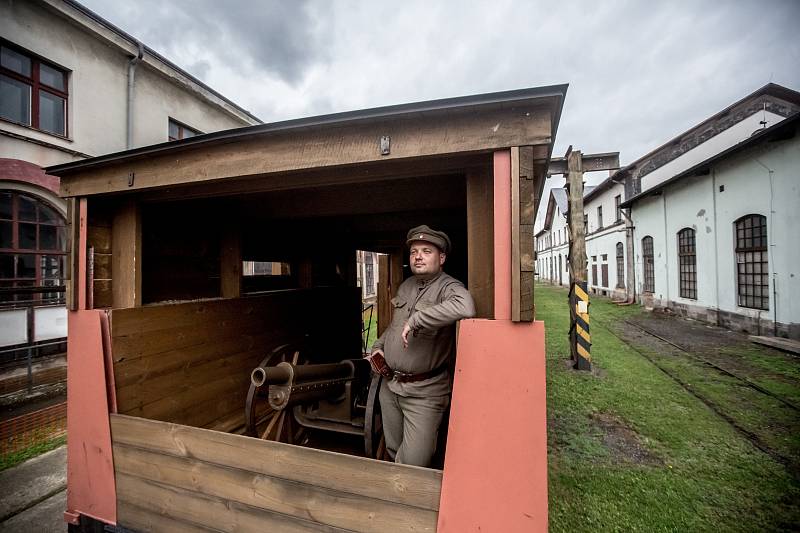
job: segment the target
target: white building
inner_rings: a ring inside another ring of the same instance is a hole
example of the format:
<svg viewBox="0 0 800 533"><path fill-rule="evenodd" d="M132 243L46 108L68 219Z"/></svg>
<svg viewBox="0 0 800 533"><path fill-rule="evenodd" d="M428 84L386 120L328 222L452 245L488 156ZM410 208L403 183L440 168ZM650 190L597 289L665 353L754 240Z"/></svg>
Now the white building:
<svg viewBox="0 0 800 533"><path fill-rule="evenodd" d="M666 179L659 181L623 204L630 209L634 228L636 285L645 306L671 309L680 314L753 334L800 338L800 248L797 235L800 217L800 113L770 126Z"/></svg>
<svg viewBox="0 0 800 533"><path fill-rule="evenodd" d="M44 174L42 167L221 130L261 123L258 119L115 26L72 0L0 0L0 348L62 337L66 334L64 307L48 305L63 300L66 248L65 227L66 205L58 196L58 179Z"/></svg>
<svg viewBox="0 0 800 533"><path fill-rule="evenodd" d="M649 308L668 308L681 314L734 329L800 338L800 321L798 255L799 249L789 231L798 221L800 202L800 152L795 135L800 103L800 93L770 83L614 173L595 188L585 188L584 201L589 289L594 293L632 301L636 299ZM566 190L552 190L543 228L536 236L538 278L567 286L569 282L567 265ZM757 231L760 245L753 245Z"/></svg>
<svg viewBox="0 0 800 533"><path fill-rule="evenodd" d="M584 206L586 233L586 251L588 268L587 285L592 293L609 296L618 300L627 300L632 293L626 289L626 280L629 276L626 272L626 259L629 255L626 243L626 225L621 206L624 199L624 185L611 176L595 187L588 189L584 196Z"/></svg>
<svg viewBox="0 0 800 533"><path fill-rule="evenodd" d="M543 227L535 236L536 255L537 259L536 270L539 280L565 286L569 285L568 257L569 251L569 235L566 216L568 210L567 191L563 188L552 188L549 195ZM595 187L587 186L584 192L584 197L593 191Z"/></svg>

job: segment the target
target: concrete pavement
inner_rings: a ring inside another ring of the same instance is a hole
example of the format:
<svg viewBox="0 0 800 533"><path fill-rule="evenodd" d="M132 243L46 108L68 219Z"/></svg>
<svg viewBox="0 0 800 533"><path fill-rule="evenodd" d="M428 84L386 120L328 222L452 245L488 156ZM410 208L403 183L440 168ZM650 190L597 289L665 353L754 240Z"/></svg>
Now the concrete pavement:
<svg viewBox="0 0 800 533"><path fill-rule="evenodd" d="M63 518L63 512L66 508L66 446L62 446L0 473L0 531L5 532L29 531L46 532L64 532L67 528Z"/></svg>

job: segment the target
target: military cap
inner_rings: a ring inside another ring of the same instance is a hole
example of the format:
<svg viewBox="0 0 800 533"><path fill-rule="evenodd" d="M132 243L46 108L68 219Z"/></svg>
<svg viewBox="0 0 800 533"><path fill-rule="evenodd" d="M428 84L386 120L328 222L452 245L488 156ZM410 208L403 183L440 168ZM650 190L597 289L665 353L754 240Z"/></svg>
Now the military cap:
<svg viewBox="0 0 800 533"><path fill-rule="evenodd" d="M408 231L406 243L408 246L414 241L423 241L431 243L437 246L443 253L449 253L452 247L450 239L444 232L431 229L428 225L420 225Z"/></svg>

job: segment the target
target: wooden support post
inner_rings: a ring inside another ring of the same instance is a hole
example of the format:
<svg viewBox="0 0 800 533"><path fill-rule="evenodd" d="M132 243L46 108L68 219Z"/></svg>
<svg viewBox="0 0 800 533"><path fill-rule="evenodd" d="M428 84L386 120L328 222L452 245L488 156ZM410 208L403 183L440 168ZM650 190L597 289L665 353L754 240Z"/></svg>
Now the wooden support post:
<svg viewBox="0 0 800 533"><path fill-rule="evenodd" d="M468 289L475 302L476 308L476 318L494 319L494 264L491 252L494 248L493 235L493 189L491 177L488 171L468 174L466 179L467 205L468 263Z"/></svg>
<svg viewBox="0 0 800 533"><path fill-rule="evenodd" d="M85 203L85 199L71 198L68 201L68 212L67 216L69 236L68 240L69 252L68 278L66 281L66 302L68 310L74 311L79 309L79 291L82 284L80 278L81 222L86 223L85 216L81 217L81 202Z"/></svg>
<svg viewBox="0 0 800 533"><path fill-rule="evenodd" d="M571 355L577 369L584 370L591 370L591 363L590 344L587 339L581 337L581 325L578 320L585 321L587 338L588 336L588 296L586 280L587 259L586 255L583 198L583 171L581 151L572 151L570 146L566 157L568 172L567 178L568 204L569 246L570 300L570 328L569 332Z"/></svg>
<svg viewBox="0 0 800 533"><path fill-rule="evenodd" d="M534 179L533 156L533 146L511 147L511 166L512 268L512 322L531 322L534 318L534 305L533 282L534 270L533 229L535 221Z"/></svg>
<svg viewBox="0 0 800 533"><path fill-rule="evenodd" d="M239 228L230 224L225 228L222 238L222 251L220 259L221 296L224 298L238 298L241 294L242 263L241 242L241 238Z"/></svg>
<svg viewBox="0 0 800 533"><path fill-rule="evenodd" d="M390 302L393 296L391 286L391 275L390 256L386 254L378 254L378 261L377 268L378 272L377 295L376 309L377 313L377 335L380 336L388 327L391 322L392 307ZM367 349L371 349L368 345Z"/></svg>
<svg viewBox="0 0 800 533"><path fill-rule="evenodd" d="M137 307L142 305L142 249L141 212L138 203L132 198L120 204L113 217L112 232L112 304L113 308L122 308Z"/></svg>

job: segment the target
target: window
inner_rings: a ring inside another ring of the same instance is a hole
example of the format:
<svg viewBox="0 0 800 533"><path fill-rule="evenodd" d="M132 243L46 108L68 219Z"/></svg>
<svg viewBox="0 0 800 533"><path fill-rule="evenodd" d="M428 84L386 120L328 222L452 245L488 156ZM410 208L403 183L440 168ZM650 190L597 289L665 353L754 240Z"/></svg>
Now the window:
<svg viewBox="0 0 800 533"><path fill-rule="evenodd" d="M67 72L19 49L10 46L5 43L0 43L0 118L61 136L67 136L66 112L68 99Z"/></svg>
<svg viewBox="0 0 800 533"><path fill-rule="evenodd" d="M598 206L597 209L598 229L602 229L603 227L603 219L602 206Z"/></svg>
<svg viewBox="0 0 800 533"><path fill-rule="evenodd" d="M679 277L679 291L681 297L692 299L697 299L697 280L696 257L695 230L688 228L684 228L678 234Z"/></svg>
<svg viewBox="0 0 800 533"><path fill-rule="evenodd" d="M616 288L625 288L624 279L624 250L623 243L619 242L616 245L616 271L617 281Z"/></svg>
<svg viewBox="0 0 800 533"><path fill-rule="evenodd" d="M374 295L375 290L373 254L371 253L365 253L365 293L368 297Z"/></svg>
<svg viewBox="0 0 800 533"><path fill-rule="evenodd" d="M66 248L65 220L57 211L45 203L31 196L9 191L0 191L0 302L43 300L54 303L60 300L63 294ZM36 287L57 287L62 289L50 292L32 289ZM28 292L23 288L31 288Z"/></svg>
<svg viewBox="0 0 800 533"><path fill-rule="evenodd" d="M242 275L246 277L263 276L290 276L291 274L290 264L288 263L265 261L242 261Z"/></svg>
<svg viewBox="0 0 800 533"><path fill-rule="evenodd" d="M563 277L562 279L563 271L563 266L562 261L563 261L562 257L564 257L560 254L559 253L558 262L558 267L559 271L558 276L559 285L563 284Z"/></svg>
<svg viewBox="0 0 800 533"><path fill-rule="evenodd" d="M643 269L644 276L643 292L653 293L655 291L654 262L653 238L651 236L647 236L642 239Z"/></svg>
<svg viewBox="0 0 800 533"><path fill-rule="evenodd" d="M621 207L620 209L621 201L621 195L617 195L616 197L615 195L615 221L617 222L621 222L622 220Z"/></svg>
<svg viewBox="0 0 800 533"><path fill-rule="evenodd" d="M737 294L739 306L757 309L769 310L769 277L767 227L766 216L751 214L743 217L735 222L736 236Z"/></svg>
<svg viewBox="0 0 800 533"><path fill-rule="evenodd" d="M169 141L174 141L193 137L202 133L198 130L191 128L170 118L168 122L168 137Z"/></svg>
<svg viewBox="0 0 800 533"><path fill-rule="evenodd" d="M584 214L584 232L587 233L588 233L588 214Z"/></svg>

